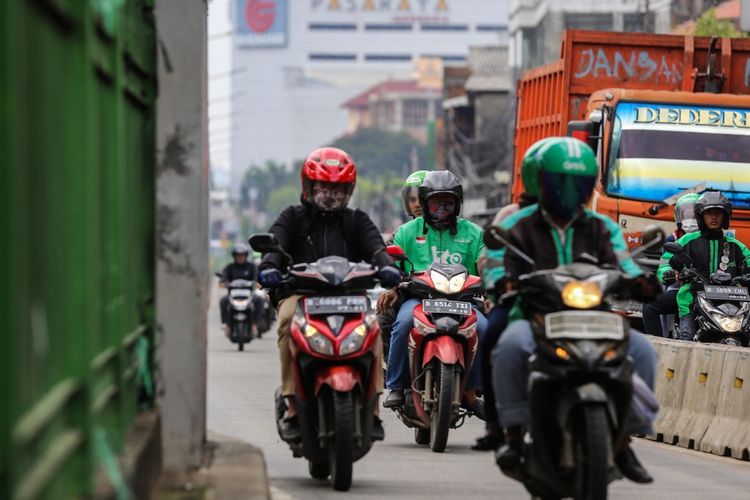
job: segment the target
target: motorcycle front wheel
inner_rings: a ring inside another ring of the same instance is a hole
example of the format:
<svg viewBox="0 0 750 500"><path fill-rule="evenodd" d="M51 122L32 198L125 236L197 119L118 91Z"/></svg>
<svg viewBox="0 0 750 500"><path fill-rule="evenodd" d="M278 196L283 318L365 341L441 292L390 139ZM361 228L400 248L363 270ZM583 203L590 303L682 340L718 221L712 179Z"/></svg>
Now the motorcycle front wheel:
<svg viewBox="0 0 750 500"><path fill-rule="evenodd" d="M610 437L606 411L604 405L585 405L583 409L583 420L578 441L576 463L577 472L576 479L576 500L606 500L609 480L608 467L608 453Z"/></svg>
<svg viewBox="0 0 750 500"><path fill-rule="evenodd" d="M441 363L440 368L439 376L435 377L434 388L433 394L436 400L436 404L431 415L430 438L430 446L433 452L440 453L444 451L447 445L448 434L450 429L450 423L453 411L454 387L454 379L455 373L454 366Z"/></svg>
<svg viewBox="0 0 750 500"><path fill-rule="evenodd" d="M354 406L351 393L334 391L333 395L334 419L334 439L330 445L329 452L330 474L334 489L338 491L346 491L351 487L354 456Z"/></svg>

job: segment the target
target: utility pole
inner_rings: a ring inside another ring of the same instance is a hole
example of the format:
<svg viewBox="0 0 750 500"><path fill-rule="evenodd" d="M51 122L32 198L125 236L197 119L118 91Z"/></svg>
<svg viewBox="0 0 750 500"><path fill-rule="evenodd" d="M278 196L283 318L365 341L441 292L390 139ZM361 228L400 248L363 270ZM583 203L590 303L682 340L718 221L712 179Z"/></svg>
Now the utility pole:
<svg viewBox="0 0 750 500"><path fill-rule="evenodd" d="M642 29L644 33L648 33L650 31L649 28L649 22L650 4L650 0L645 0L645 9L643 17L643 24Z"/></svg>

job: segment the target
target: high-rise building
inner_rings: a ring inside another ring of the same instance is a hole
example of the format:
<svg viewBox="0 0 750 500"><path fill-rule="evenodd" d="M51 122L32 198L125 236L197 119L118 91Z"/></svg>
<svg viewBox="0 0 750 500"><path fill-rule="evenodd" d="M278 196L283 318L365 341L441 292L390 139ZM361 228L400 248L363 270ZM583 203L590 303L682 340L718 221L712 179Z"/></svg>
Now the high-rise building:
<svg viewBox="0 0 750 500"><path fill-rule="evenodd" d="M347 132L348 118L343 104L373 85L386 80L412 80L416 63L423 58L439 58L446 64L465 64L471 45L507 45L508 2L495 0L233 0L233 66L238 70L232 79L233 104L231 161L233 176L237 182L248 166L272 160L288 164L305 156L311 150Z"/></svg>

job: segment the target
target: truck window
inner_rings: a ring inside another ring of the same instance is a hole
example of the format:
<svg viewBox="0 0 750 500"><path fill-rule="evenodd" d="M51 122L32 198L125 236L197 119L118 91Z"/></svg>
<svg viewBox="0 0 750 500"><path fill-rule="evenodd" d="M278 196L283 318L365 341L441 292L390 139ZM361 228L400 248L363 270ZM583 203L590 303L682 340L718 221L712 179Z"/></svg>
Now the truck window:
<svg viewBox="0 0 750 500"><path fill-rule="evenodd" d="M721 190L737 208L750 208L750 110L633 102L621 102L616 109L612 131L610 161L606 174L606 191L611 196L653 202L659 202L682 190L705 181L707 188Z"/></svg>

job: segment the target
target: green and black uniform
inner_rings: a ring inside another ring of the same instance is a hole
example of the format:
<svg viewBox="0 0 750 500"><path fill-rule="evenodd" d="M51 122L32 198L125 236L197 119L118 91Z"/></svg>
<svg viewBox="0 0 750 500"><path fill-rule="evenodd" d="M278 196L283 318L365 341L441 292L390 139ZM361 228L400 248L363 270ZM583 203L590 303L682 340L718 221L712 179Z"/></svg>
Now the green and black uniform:
<svg viewBox="0 0 750 500"><path fill-rule="evenodd" d="M708 278L720 268L722 257L726 256L728 260L725 271L734 277L744 274L750 262L750 250L741 242L734 238L722 235L716 231L705 231L684 234L676 243L682 246L687 256L689 256L695 270L704 278ZM694 293L690 284L685 284L678 290L677 299L680 318L690 315L694 299ZM657 272L657 276L663 283L665 272L671 269L679 272L678 265L673 266L669 264L674 255L666 250L661 259L661 264Z"/></svg>

